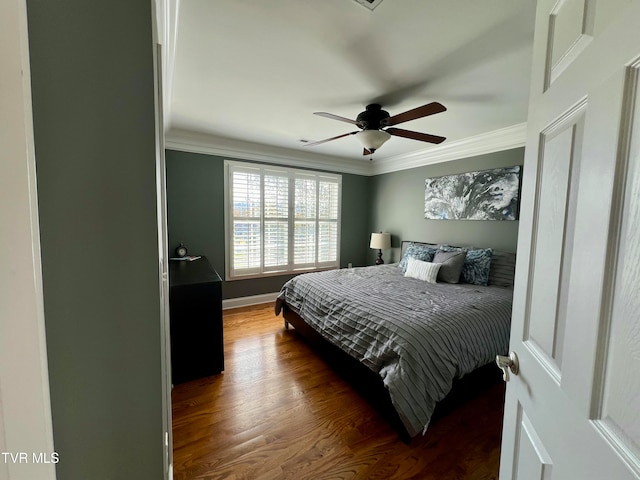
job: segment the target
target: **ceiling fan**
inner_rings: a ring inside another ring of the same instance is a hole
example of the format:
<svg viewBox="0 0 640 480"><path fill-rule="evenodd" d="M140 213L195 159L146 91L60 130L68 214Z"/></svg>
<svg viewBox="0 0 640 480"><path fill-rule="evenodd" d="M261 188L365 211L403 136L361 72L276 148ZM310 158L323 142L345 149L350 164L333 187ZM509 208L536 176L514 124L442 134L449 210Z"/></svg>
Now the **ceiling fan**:
<svg viewBox="0 0 640 480"><path fill-rule="evenodd" d="M446 107L437 102L433 102L393 116L383 109L380 104L374 103L366 106L366 110L360 113L355 120L325 112L314 112L314 114L352 124L358 126L361 130L355 131L318 141L305 144L305 146L314 146L355 134L364 146L363 155L371 155L385 143L392 135L436 144L443 142L447 138L439 136L392 127L398 124L446 111Z"/></svg>

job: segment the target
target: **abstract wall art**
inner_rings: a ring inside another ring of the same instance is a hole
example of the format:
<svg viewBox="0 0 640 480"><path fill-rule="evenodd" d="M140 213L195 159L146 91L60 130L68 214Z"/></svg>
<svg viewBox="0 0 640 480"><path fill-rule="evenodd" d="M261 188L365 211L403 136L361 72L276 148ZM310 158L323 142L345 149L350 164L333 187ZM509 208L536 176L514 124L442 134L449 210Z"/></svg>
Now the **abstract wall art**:
<svg viewBox="0 0 640 480"><path fill-rule="evenodd" d="M516 220L518 216L520 181L520 166L509 167L471 172L460 174L429 178L425 180L425 205L424 214L426 219L505 220Z"/></svg>

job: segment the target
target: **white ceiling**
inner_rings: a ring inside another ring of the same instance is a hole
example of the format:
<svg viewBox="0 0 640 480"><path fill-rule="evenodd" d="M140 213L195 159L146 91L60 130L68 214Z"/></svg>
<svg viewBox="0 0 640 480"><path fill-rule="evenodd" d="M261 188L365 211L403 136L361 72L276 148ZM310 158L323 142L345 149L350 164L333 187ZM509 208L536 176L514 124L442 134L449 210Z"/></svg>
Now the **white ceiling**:
<svg viewBox="0 0 640 480"><path fill-rule="evenodd" d="M167 132L167 140L190 135L201 143L236 150L280 152L293 158L338 160L343 163L370 163L357 139L351 136L314 147L305 147L301 140L315 141L353 131L354 125L313 115L314 111L324 111L352 119L369 103L378 102L393 115L436 100L448 107L446 112L402 124L398 127L447 137L444 146L526 122L535 6L535 0L383 0L373 12L352 0L180 0L178 13ZM394 136L373 155L374 162L429 153L434 145Z"/></svg>

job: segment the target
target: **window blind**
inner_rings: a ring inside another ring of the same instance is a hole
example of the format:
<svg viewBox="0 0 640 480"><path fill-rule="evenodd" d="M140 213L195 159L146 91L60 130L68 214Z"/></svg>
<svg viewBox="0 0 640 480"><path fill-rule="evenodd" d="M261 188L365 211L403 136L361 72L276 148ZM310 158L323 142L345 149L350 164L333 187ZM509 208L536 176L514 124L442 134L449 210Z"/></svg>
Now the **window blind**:
<svg viewBox="0 0 640 480"><path fill-rule="evenodd" d="M227 278L231 279L311 269L339 267L339 257L341 176L322 173L226 161L227 179L225 185L226 212Z"/></svg>

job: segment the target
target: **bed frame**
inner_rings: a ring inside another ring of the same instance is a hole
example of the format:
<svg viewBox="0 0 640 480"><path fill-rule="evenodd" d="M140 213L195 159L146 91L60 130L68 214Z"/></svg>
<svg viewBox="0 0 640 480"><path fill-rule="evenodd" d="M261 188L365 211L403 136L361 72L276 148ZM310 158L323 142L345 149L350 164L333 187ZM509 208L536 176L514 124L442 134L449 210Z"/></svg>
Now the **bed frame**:
<svg viewBox="0 0 640 480"><path fill-rule="evenodd" d="M304 321L298 314L288 308L286 302L283 306L283 314L286 330L291 325L295 328L295 332L301 336L339 375L355 388L365 399L370 402L394 428L403 442L408 443L411 438L391 402L390 396L380 376L335 345L324 338Z"/></svg>
<svg viewBox="0 0 640 480"><path fill-rule="evenodd" d="M406 443L410 442L411 438L392 404L389 393L380 376L369 368L323 337L305 322L306 321L284 303L282 310L286 330L291 324L297 333L343 378L355 388L367 401L373 405L398 433L401 440ZM502 382L501 371L492 363L482 367L454 382L451 392L437 405L431 420L431 424L461 405L476 397L497 383ZM403 240L402 247L402 252L406 243L411 243Z"/></svg>

